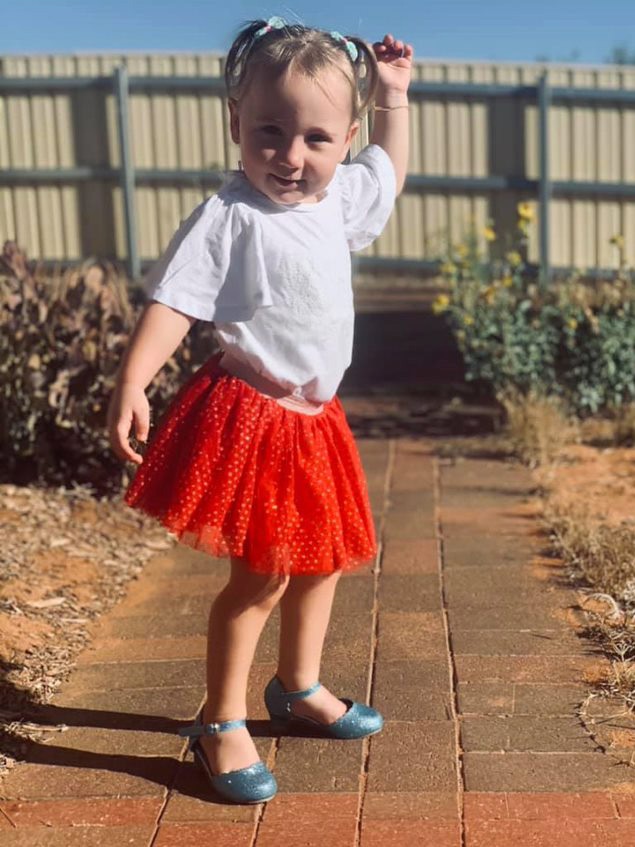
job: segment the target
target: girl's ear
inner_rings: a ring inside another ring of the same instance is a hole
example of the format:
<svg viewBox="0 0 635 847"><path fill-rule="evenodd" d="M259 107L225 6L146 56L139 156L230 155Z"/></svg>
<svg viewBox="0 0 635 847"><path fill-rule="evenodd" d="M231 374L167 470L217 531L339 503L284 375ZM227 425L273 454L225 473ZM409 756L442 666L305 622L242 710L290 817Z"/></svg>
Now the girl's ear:
<svg viewBox="0 0 635 847"><path fill-rule="evenodd" d="M238 144L240 140L239 131L239 126L238 103L234 98L229 98L228 103L230 114L230 129L231 137L234 143Z"/></svg>
<svg viewBox="0 0 635 847"><path fill-rule="evenodd" d="M342 157L340 160L342 162L346 157L349 151L351 143L357 134L360 128L360 124L359 121L355 121L351 126L348 131L345 141Z"/></svg>

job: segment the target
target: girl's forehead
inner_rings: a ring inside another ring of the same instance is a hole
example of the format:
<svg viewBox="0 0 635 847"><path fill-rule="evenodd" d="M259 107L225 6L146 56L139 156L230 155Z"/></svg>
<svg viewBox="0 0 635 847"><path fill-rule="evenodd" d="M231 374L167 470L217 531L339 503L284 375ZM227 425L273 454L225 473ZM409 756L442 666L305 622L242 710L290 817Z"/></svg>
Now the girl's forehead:
<svg viewBox="0 0 635 847"><path fill-rule="evenodd" d="M252 94L252 103L266 109L274 100L279 103L297 104L308 103L325 109L350 110L351 100L351 83L342 71L336 68L326 68L315 76L311 76L299 70L291 70L277 76L270 73L256 74L250 84L247 95Z"/></svg>

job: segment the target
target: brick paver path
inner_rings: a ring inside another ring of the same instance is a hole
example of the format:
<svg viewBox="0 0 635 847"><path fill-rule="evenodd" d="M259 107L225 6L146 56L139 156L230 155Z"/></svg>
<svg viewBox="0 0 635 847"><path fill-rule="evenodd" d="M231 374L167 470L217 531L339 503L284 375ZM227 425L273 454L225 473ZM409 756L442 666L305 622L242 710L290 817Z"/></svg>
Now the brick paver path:
<svg viewBox="0 0 635 847"><path fill-rule="evenodd" d="M271 803L254 807L225 805L215 800L175 730L195 716L203 699L206 618L211 598L223 583L227 565L182 547L153 559L123 601L99 622L95 639L64 689L42 713L43 720L68 724L69 730L29 749L26 760L3 782L0 804L0 844L32 846L255 847L409 847L417 844L438 847L553 847L627 847L635 844L635 799L632 769L598 750L576 717L575 708L587 692L584 676L597 671L599 660L574 632L576 597L572 590L558 583L558 570L537 558L541 543L529 498L530 478L522 468L486 459L445 460L436 458L431 441L401 439L360 441L383 548L376 568L341 579L323 663L322 681L341 695L370 701L386 715L385 731L370 739L350 742L271 736L261 692L274 669L278 617L272 616L260 643L251 679L250 726L261 754L275 770L281 791Z"/></svg>

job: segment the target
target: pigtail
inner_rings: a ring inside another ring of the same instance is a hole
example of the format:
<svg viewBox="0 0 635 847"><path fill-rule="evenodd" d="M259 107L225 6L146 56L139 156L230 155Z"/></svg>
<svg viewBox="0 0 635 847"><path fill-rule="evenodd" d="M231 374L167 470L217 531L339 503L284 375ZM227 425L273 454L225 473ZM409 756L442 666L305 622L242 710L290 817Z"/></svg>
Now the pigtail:
<svg viewBox="0 0 635 847"><path fill-rule="evenodd" d="M369 109L374 100L379 79L377 59L374 52L363 39L356 36L347 35L346 39L357 47L357 57L353 64L357 84L358 98L358 110L360 118Z"/></svg>
<svg viewBox="0 0 635 847"><path fill-rule="evenodd" d="M242 79L246 60L253 44L256 32L268 24L263 20L252 20L241 29L232 44L225 61L224 76L227 93L230 98Z"/></svg>

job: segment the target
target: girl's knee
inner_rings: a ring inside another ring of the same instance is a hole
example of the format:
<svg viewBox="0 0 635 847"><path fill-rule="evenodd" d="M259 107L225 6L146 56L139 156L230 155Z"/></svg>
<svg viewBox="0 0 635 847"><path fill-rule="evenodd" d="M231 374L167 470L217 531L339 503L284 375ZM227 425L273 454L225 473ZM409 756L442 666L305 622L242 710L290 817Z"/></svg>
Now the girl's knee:
<svg viewBox="0 0 635 847"><path fill-rule="evenodd" d="M266 608L274 607L286 589L289 582L289 575L281 573L271 574L262 574L251 571L239 560L232 560L232 570L226 589L244 599L247 605L256 605Z"/></svg>
<svg viewBox="0 0 635 847"><path fill-rule="evenodd" d="M291 590L309 591L313 589L319 589L324 586L335 586L341 577L341 571L336 571L329 574L299 574L291 577Z"/></svg>

